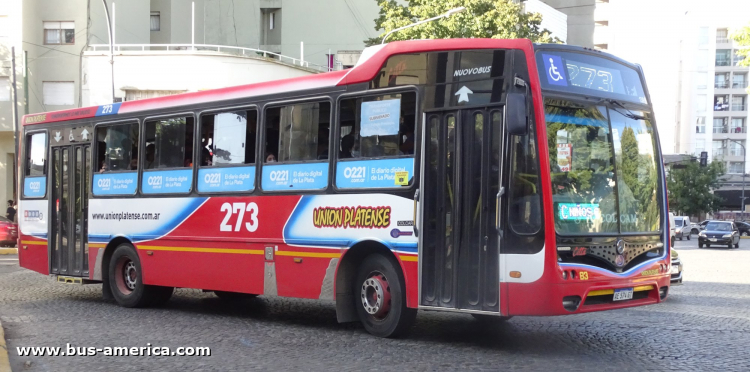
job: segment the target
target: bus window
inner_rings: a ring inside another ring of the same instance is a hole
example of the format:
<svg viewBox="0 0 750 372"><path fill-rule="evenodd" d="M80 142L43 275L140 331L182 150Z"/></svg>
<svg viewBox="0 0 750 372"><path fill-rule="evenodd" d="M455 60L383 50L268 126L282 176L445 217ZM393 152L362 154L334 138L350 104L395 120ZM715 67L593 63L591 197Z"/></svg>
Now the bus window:
<svg viewBox="0 0 750 372"><path fill-rule="evenodd" d="M537 152L532 125L528 135L520 136L511 136L510 141L511 160L510 201L508 215L509 224L514 233L521 235L534 234L538 232L542 226L541 201Z"/></svg>
<svg viewBox="0 0 750 372"><path fill-rule="evenodd" d="M96 132L98 157L97 155L96 171L101 173L109 171L138 170L138 123L130 123L126 124L102 127L97 127Z"/></svg>
<svg viewBox="0 0 750 372"><path fill-rule="evenodd" d="M46 188L46 166L47 134L42 132L31 134L26 136L26 149L24 173L25 174L24 189L24 197L44 197Z"/></svg>
<svg viewBox="0 0 750 372"><path fill-rule="evenodd" d="M330 120L330 102L315 102L297 104L271 108L266 110L266 125L262 186L264 190L272 191L309 189L323 189L327 186L328 170Z"/></svg>
<svg viewBox="0 0 750 372"><path fill-rule="evenodd" d="M105 126L97 126L95 131L96 145L96 158L94 180L92 189L93 195L134 195L136 190L139 153L139 126L137 122Z"/></svg>
<svg viewBox="0 0 750 372"><path fill-rule="evenodd" d="M340 106L338 155L336 185L340 188L384 188L409 186L413 177L415 145L415 134L416 94L411 92L356 98L342 100Z"/></svg>
<svg viewBox="0 0 750 372"><path fill-rule="evenodd" d="M145 125L145 147L143 163L144 169L141 186L143 193L188 193L191 189L192 181L194 118L186 116L182 116L151 121L147 121Z"/></svg>
<svg viewBox="0 0 750 372"><path fill-rule="evenodd" d="M203 115L200 119L201 130L200 149L200 166L198 178L198 192L204 192L250 191L254 188L255 168L255 145L257 129L257 111L252 109L247 111L234 111Z"/></svg>

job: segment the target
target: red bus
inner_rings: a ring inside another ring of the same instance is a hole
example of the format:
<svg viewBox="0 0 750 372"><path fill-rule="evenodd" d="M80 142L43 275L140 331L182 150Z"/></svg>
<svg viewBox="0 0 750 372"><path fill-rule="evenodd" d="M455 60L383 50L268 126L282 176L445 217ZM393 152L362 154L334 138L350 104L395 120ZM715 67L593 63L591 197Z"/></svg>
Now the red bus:
<svg viewBox="0 0 750 372"><path fill-rule="evenodd" d="M664 172L651 102L640 67L600 51L563 45L535 45L527 40L456 39L395 42L366 49L355 68L298 78L77 109L24 116L19 164L21 179L19 258L23 267L73 283L103 283L103 292L128 308L167 302L175 287L212 290L221 298L276 296L335 300L339 322L359 321L374 335L388 337L404 334L420 309L466 312L483 319L504 319L517 315L563 315L659 303L667 297L670 279L669 241Z"/></svg>

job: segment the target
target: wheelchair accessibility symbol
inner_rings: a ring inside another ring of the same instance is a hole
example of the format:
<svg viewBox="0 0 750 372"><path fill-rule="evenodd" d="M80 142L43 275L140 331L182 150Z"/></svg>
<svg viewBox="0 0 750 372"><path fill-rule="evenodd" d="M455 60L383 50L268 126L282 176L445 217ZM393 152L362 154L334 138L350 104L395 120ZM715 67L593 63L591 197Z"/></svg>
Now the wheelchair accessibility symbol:
<svg viewBox="0 0 750 372"><path fill-rule="evenodd" d="M547 80L549 84L563 86L567 86L568 84L565 75L565 69L564 65L560 56L543 54L543 59L546 71L547 71Z"/></svg>
<svg viewBox="0 0 750 372"><path fill-rule="evenodd" d="M550 67L548 71L550 78L551 78L555 81L559 81L563 79L563 77L557 70L557 68L554 64L553 58L549 58Z"/></svg>

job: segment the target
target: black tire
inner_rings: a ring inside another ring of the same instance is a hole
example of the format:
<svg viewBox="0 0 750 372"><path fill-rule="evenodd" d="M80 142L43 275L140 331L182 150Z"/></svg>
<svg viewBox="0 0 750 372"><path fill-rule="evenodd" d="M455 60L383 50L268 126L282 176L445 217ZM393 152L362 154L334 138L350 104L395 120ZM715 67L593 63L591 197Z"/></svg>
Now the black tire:
<svg viewBox="0 0 750 372"><path fill-rule="evenodd" d="M513 318L513 316L498 316L486 314L471 314L475 319L476 321L487 324L495 324L504 323Z"/></svg>
<svg viewBox="0 0 750 372"><path fill-rule="evenodd" d="M704 244L700 243L698 245L699 248L703 248L704 246Z"/></svg>
<svg viewBox="0 0 750 372"><path fill-rule="evenodd" d="M696 229L692 229L691 232L691 234L697 234L695 235L699 234L699 231Z"/></svg>
<svg viewBox="0 0 750 372"><path fill-rule="evenodd" d="M417 310L406 306L406 298L405 281L400 267L396 261L379 254L371 254L365 258L358 268L356 279L353 285L354 300L358 316L365 329L374 336L392 338L401 336L411 327L416 317Z"/></svg>
<svg viewBox="0 0 750 372"><path fill-rule="evenodd" d="M687 238L688 241L691 240L691 235L688 235Z"/></svg>
<svg viewBox="0 0 750 372"><path fill-rule="evenodd" d="M739 242L735 244L734 247L735 248L739 248Z"/></svg>
<svg viewBox="0 0 750 372"><path fill-rule="evenodd" d="M214 291L214 294L221 299L227 301L231 301L233 302L250 300L258 296L255 294L251 294L234 292L220 291Z"/></svg>
<svg viewBox="0 0 750 372"><path fill-rule="evenodd" d="M113 297L120 306L132 308L137 307L143 307L162 304L169 300L173 292L174 287L167 287L144 285L142 279L142 270L139 258L135 249L131 244L123 243L116 248L109 262L109 282Z"/></svg>
<svg viewBox="0 0 750 372"><path fill-rule="evenodd" d="M683 237L678 238L680 239L681 242L683 239Z"/></svg>
<svg viewBox="0 0 750 372"><path fill-rule="evenodd" d="M731 241L729 244L728 242L728 248L731 249L733 248L733 245Z"/></svg>
<svg viewBox="0 0 750 372"><path fill-rule="evenodd" d="M675 238L673 235L671 238L671 247L674 247L675 242Z"/></svg>
<svg viewBox="0 0 750 372"><path fill-rule="evenodd" d="M709 248L712 246L710 244L706 244L706 247Z"/></svg>

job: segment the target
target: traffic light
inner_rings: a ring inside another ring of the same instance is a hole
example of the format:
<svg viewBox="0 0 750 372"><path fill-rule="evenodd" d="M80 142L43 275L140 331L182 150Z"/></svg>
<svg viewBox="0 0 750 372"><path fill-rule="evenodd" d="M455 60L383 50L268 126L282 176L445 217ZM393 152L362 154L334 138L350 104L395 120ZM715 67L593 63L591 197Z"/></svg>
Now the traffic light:
<svg viewBox="0 0 750 372"><path fill-rule="evenodd" d="M707 153L706 151L702 151L700 155L700 166L702 167L706 167L707 165Z"/></svg>

